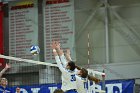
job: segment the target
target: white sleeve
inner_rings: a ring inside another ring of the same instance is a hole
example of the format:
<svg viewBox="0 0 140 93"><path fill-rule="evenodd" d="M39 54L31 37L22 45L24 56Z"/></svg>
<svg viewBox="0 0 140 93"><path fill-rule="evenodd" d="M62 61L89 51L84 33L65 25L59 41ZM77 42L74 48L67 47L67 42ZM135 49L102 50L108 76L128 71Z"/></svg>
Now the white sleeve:
<svg viewBox="0 0 140 93"><path fill-rule="evenodd" d="M63 73L67 72L63 66L59 58L59 56L55 56L55 59L59 68L62 73Z"/></svg>
<svg viewBox="0 0 140 93"><path fill-rule="evenodd" d="M67 64L68 63L65 56L63 54L62 56L61 54L60 59L64 67L65 69Z"/></svg>

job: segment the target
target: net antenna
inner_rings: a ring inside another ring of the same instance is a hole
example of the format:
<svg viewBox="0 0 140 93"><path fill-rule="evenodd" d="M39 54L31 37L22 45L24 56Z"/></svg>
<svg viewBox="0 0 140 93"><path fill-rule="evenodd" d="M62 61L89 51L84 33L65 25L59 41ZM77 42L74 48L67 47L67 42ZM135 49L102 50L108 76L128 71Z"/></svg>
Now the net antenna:
<svg viewBox="0 0 140 93"><path fill-rule="evenodd" d="M19 62L23 62L23 61L27 63L37 64L40 65L52 66L57 67L57 65L55 64L49 63L38 61L37 61L26 59L15 57L2 55L0 53L0 58L2 58L12 60Z"/></svg>

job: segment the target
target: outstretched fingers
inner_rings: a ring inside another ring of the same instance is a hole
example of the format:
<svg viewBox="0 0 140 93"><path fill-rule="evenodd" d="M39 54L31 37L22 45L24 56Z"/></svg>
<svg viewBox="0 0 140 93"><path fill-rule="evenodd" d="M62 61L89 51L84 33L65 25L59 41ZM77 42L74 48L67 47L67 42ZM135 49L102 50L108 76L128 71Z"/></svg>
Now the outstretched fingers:
<svg viewBox="0 0 140 93"><path fill-rule="evenodd" d="M50 46L52 49L56 49L56 43L57 42L53 41L52 42L50 45Z"/></svg>

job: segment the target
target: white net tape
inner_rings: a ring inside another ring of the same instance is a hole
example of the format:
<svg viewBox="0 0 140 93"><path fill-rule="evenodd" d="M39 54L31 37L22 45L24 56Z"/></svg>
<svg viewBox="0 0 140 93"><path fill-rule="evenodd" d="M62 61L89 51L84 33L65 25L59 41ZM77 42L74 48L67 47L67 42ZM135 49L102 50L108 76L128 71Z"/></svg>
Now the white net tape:
<svg viewBox="0 0 140 93"><path fill-rule="evenodd" d="M41 65L53 66L57 67L57 65L55 64L49 63L38 61L37 61L26 59L14 57L2 55L0 53L0 58L3 58L16 61L23 62L23 61L29 63Z"/></svg>

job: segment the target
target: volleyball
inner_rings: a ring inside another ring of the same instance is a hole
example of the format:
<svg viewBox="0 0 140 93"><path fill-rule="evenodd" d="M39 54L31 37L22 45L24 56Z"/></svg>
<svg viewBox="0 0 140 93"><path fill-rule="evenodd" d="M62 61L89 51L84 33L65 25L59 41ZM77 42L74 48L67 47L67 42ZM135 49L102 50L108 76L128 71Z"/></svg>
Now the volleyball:
<svg viewBox="0 0 140 93"><path fill-rule="evenodd" d="M39 54L40 50L40 48L39 47L34 45L35 46L31 46L30 51L30 52L32 55L36 55Z"/></svg>

